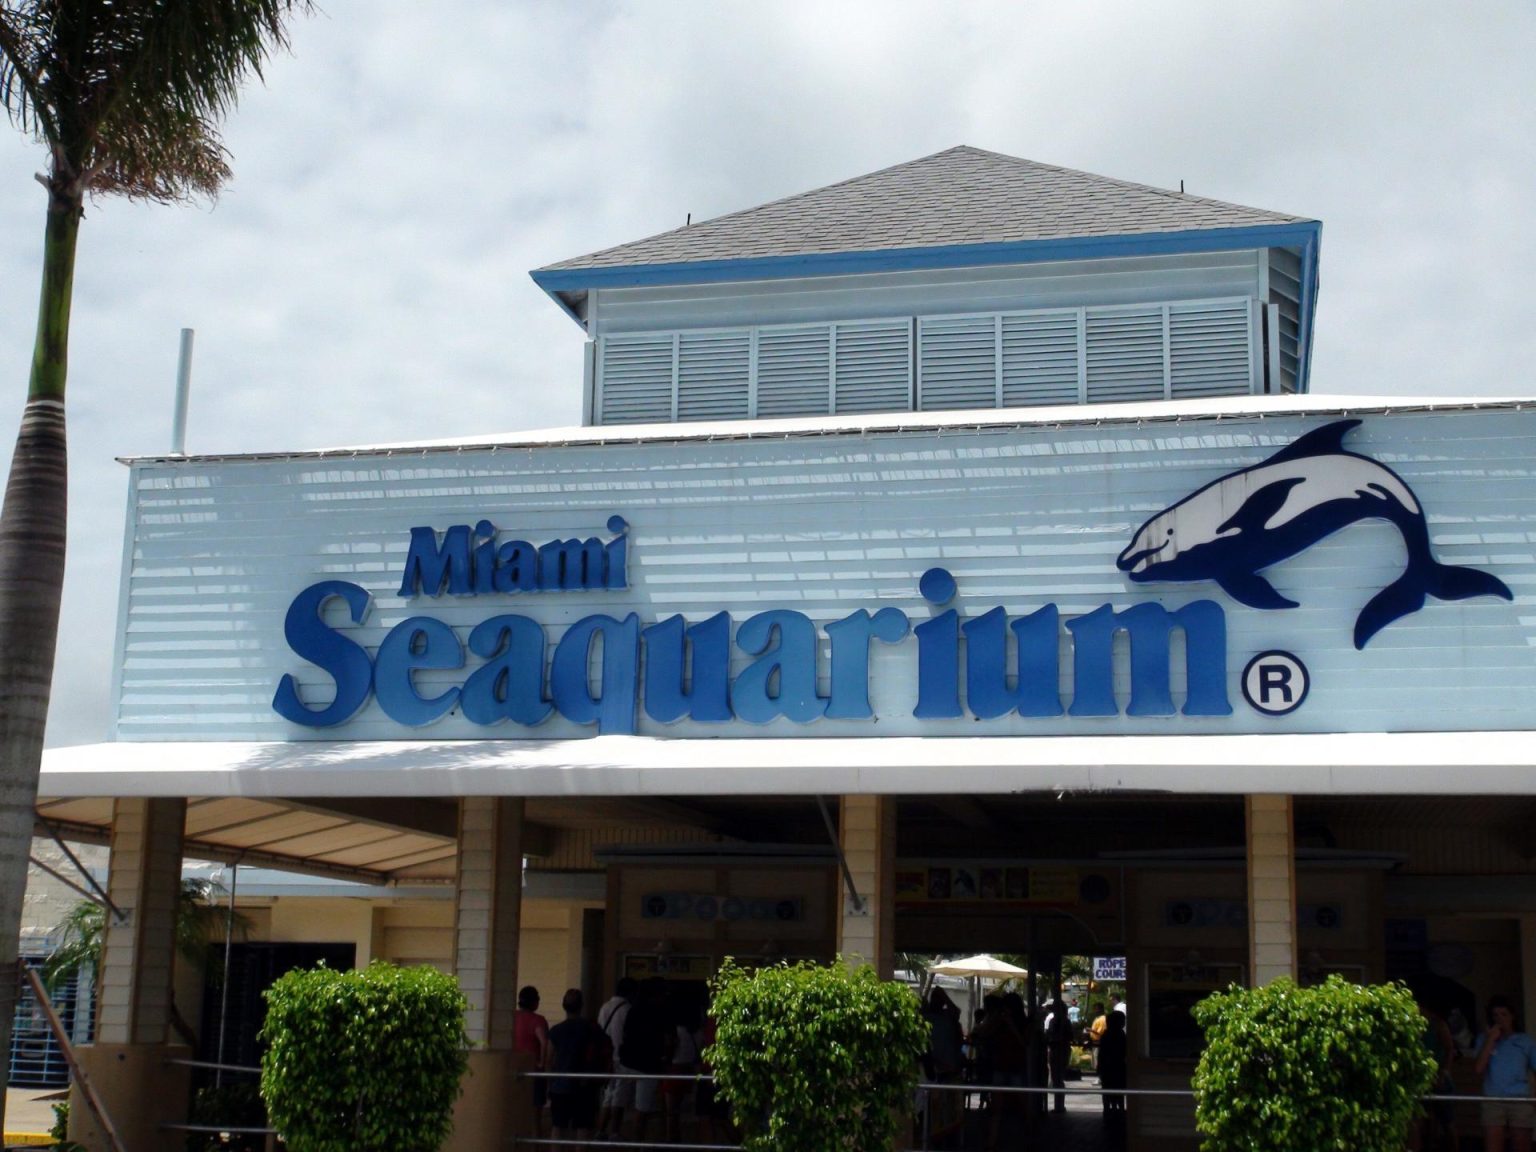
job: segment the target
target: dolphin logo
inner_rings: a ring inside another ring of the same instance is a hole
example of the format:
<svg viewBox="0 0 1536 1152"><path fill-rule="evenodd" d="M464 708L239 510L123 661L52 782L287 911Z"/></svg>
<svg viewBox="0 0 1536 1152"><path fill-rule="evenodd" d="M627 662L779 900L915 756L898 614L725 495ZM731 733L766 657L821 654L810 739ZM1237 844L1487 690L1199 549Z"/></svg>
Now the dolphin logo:
<svg viewBox="0 0 1536 1152"><path fill-rule="evenodd" d="M1134 583L1213 580L1236 601L1261 610L1296 607L1258 573L1299 553L1350 524L1367 519L1386 519L1400 529L1409 559L1402 576L1375 595L1360 612L1353 632L1357 650L1388 624L1423 607L1426 595L1448 601L1488 595L1512 600L1512 592L1500 579L1477 569L1442 564L1432 555L1424 513L1412 490L1394 471L1369 457L1344 450L1341 440L1362 421L1350 418L1309 431L1260 464L1224 475L1143 523L1116 562Z"/></svg>

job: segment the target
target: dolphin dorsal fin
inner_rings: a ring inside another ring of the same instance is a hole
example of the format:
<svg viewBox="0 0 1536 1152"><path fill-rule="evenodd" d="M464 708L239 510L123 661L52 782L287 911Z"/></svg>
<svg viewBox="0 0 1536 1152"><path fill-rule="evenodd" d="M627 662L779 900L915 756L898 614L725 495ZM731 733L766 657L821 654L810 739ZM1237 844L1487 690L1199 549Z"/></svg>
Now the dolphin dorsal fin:
<svg viewBox="0 0 1536 1152"><path fill-rule="evenodd" d="M1272 463L1314 456L1339 453L1343 451L1342 440L1353 429L1363 422L1359 419L1347 419L1333 422L1307 432L1269 458L1265 463Z"/></svg>

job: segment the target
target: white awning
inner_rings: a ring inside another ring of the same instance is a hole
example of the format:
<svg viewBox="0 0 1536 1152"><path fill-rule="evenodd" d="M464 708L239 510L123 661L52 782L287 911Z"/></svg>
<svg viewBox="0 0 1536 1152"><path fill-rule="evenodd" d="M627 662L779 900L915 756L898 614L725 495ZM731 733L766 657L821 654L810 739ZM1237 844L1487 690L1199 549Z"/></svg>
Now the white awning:
<svg viewBox="0 0 1536 1152"><path fill-rule="evenodd" d="M537 796L706 796L1147 791L1177 793L1536 795L1536 732L1467 732L1135 737L675 739L616 736L567 741L504 740L363 742L121 742L53 749L45 753L39 792L42 797L158 796L345 797L504 795Z"/></svg>

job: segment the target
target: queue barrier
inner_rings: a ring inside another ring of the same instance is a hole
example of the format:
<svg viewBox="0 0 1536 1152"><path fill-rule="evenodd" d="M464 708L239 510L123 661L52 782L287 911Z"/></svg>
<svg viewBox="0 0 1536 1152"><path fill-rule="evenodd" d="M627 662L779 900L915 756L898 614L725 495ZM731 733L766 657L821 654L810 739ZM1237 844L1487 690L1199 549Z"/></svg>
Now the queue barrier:
<svg viewBox="0 0 1536 1152"><path fill-rule="evenodd" d="M968 1095L1111 1096L1126 1098L1194 1098L1192 1089L1103 1088L1077 1085L1066 1087L1038 1086L1011 1086L968 1083L917 1082L916 1093L957 1092ZM516 1136L513 1141L514 1148L612 1148L669 1150L673 1152L740 1152L740 1144L673 1143L657 1141L637 1141L611 1138L599 1141ZM517 1073L518 1079L577 1079L604 1082L621 1079L713 1083L713 1075L702 1073L539 1072L526 1071ZM270 1127L248 1127L162 1122L161 1129L191 1133L227 1133L231 1135L276 1135ZM1428 1094L1421 1098L1424 1103L1532 1102L1532 1097L1495 1097L1478 1095ZM238 1074L259 1074L260 1067L173 1058L167 1064ZM926 1152L931 1145L926 1125L919 1144L903 1152Z"/></svg>

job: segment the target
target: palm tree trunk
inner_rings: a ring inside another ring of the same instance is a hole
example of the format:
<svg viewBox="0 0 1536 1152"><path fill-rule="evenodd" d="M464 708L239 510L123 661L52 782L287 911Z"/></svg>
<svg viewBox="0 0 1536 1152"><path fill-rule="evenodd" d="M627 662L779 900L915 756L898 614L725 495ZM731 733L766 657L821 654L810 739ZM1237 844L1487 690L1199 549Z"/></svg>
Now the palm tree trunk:
<svg viewBox="0 0 1536 1152"><path fill-rule="evenodd" d="M67 456L64 403L70 310L80 202L51 191L48 214L38 323L28 395L0 515L0 1087L8 1078L10 1045L18 980L16 964L38 780L53 669L64 570L67 498ZM0 1122L3 1118L3 1096L0 1092Z"/></svg>

